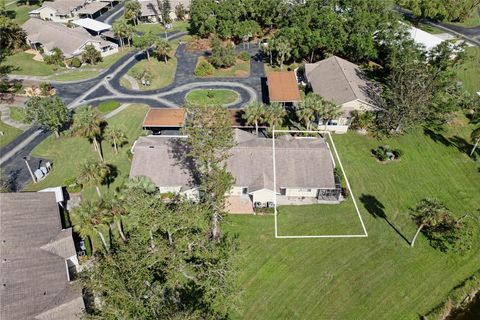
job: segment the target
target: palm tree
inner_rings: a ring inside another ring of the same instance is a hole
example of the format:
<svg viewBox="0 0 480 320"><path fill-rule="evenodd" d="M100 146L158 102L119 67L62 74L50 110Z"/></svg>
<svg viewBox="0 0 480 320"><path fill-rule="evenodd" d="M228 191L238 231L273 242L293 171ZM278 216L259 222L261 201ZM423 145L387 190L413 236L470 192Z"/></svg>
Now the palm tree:
<svg viewBox="0 0 480 320"><path fill-rule="evenodd" d="M112 27L112 31L113 33L119 40L121 48L125 47L124 46L124 39L128 37L127 30L130 27L125 19L120 19L113 23Z"/></svg>
<svg viewBox="0 0 480 320"><path fill-rule="evenodd" d="M127 142L127 138L126 135L123 130L117 127L112 126L108 126L105 132L105 136L106 140L110 142L114 147L115 150L115 154L118 154L118 147L123 145L123 144Z"/></svg>
<svg viewBox="0 0 480 320"><path fill-rule="evenodd" d="M310 125L313 120L315 120L315 111L310 105L306 104L306 101L302 101L296 110L296 114L298 119L302 122L303 122L306 127L307 130L310 130Z"/></svg>
<svg viewBox="0 0 480 320"><path fill-rule="evenodd" d="M440 224L445 220L445 216L448 215L448 211L446 207L436 199L424 199L419 202L415 208L413 218L417 224L418 228L411 243L411 247L413 247L418 236L422 229L426 227L434 227Z"/></svg>
<svg viewBox="0 0 480 320"><path fill-rule="evenodd" d="M103 120L100 114L97 109L94 109L89 106L82 106L77 109L74 115L73 119L73 123L72 130L75 134L86 138L93 141L94 149L97 150L100 158L103 162L103 158L97 138L101 136L102 131L101 127Z"/></svg>
<svg viewBox="0 0 480 320"><path fill-rule="evenodd" d="M474 156L473 155L480 141L480 126L478 127L472 131L471 136L471 140L474 141L474 145L470 153L470 156Z"/></svg>
<svg viewBox="0 0 480 320"><path fill-rule="evenodd" d="M329 121L336 118L337 117L342 113L339 106L331 102L321 99L322 103L318 105L318 118L323 120L326 132L327 126Z"/></svg>
<svg viewBox="0 0 480 320"><path fill-rule="evenodd" d="M139 24L138 23L138 18L140 14L141 10L141 6L138 0L129 0L125 2L124 7L124 11L125 9L124 15L125 19L134 21L135 25Z"/></svg>
<svg viewBox="0 0 480 320"><path fill-rule="evenodd" d="M163 57L165 62L166 64L168 59L169 54L172 49L172 48L169 42L163 39L158 39L155 45L155 51L158 56L159 57Z"/></svg>
<svg viewBox="0 0 480 320"><path fill-rule="evenodd" d="M260 122L264 121L265 111L265 106L261 103L255 101L250 103L249 103L245 109L242 118L247 121L246 122L247 125L251 125L254 124L255 126L256 135L258 136L258 127Z"/></svg>
<svg viewBox="0 0 480 320"><path fill-rule="evenodd" d="M73 210L72 215L73 221L75 222L74 229L81 237L85 239L89 237L92 248L92 254L94 250L93 240L92 240L94 236L98 235L107 253L109 252L108 246L104 236L100 228L105 222L102 218L98 204L91 202L82 202L82 204Z"/></svg>
<svg viewBox="0 0 480 320"><path fill-rule="evenodd" d="M268 107L266 107L265 114L265 121L270 125L268 126L273 127L279 123L283 123L283 121L286 115L286 112L283 106L279 103L273 103Z"/></svg>
<svg viewBox="0 0 480 320"><path fill-rule="evenodd" d="M128 241L124 233L122 219L125 212L118 197L114 196L103 200L101 204L101 213L110 226L111 223L115 223L118 231L123 242Z"/></svg>
<svg viewBox="0 0 480 320"><path fill-rule="evenodd" d="M108 165L100 161L88 160L82 164L81 163L79 176L77 178L77 182L81 184L90 185L95 186L98 196L101 197L101 194L99 186L103 184L109 175L111 170Z"/></svg>

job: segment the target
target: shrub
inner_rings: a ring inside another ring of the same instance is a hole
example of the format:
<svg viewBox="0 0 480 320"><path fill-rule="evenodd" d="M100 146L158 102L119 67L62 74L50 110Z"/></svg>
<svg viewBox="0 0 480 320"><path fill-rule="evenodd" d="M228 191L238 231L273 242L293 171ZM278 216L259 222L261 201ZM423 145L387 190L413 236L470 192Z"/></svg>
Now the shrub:
<svg viewBox="0 0 480 320"><path fill-rule="evenodd" d="M207 61L201 61L195 70L195 75L200 77L212 75L214 71L214 67Z"/></svg>
<svg viewBox="0 0 480 320"><path fill-rule="evenodd" d="M239 59L245 61L249 61L250 59L250 54L246 51L242 51L238 56Z"/></svg>
<svg viewBox="0 0 480 320"><path fill-rule="evenodd" d="M67 192L72 193L78 193L81 191L82 187L82 185L78 183L77 184L76 178L69 178L64 181L65 187L66 185Z"/></svg>
<svg viewBox="0 0 480 320"><path fill-rule="evenodd" d="M403 152L399 149L392 149L387 145L383 146L381 146L375 149L372 149L371 152L379 161L394 160L398 160L403 154Z"/></svg>
<svg viewBox="0 0 480 320"><path fill-rule="evenodd" d="M76 57L74 57L71 61L71 66L77 68L79 68L80 67L82 63L80 59Z"/></svg>

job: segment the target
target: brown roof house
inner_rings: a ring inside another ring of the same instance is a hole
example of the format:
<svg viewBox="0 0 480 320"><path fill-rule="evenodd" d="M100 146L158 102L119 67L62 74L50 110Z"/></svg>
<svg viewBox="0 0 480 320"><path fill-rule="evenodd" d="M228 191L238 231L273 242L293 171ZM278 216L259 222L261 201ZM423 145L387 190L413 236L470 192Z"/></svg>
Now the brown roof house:
<svg viewBox="0 0 480 320"><path fill-rule="evenodd" d="M180 129L184 127L186 118L186 110L183 108L151 108L146 115L144 119L143 127L145 130L149 130L154 134L180 134Z"/></svg>
<svg viewBox="0 0 480 320"><path fill-rule="evenodd" d="M269 95L269 99L270 103L277 102L287 104L294 104L298 103L301 99L296 77L294 71L282 71L278 72L271 72L267 74L267 83Z"/></svg>
<svg viewBox="0 0 480 320"><path fill-rule="evenodd" d="M87 4L87 0L57 0L53 1L44 1L41 7L30 12L28 16L56 22L63 22L65 23L73 19L78 18L78 14L79 10L83 8Z"/></svg>
<svg viewBox="0 0 480 320"><path fill-rule="evenodd" d="M59 209L54 192L47 192L35 193L0 193L0 202L0 319L11 320L68 320L79 319L85 308L80 288L70 281L72 272L78 264L75 246L72 237L72 228L62 229Z"/></svg>
<svg viewBox="0 0 480 320"><path fill-rule="evenodd" d="M305 77L311 90L326 99L340 106L344 114L340 118L332 121L328 124L327 128L338 133L346 132L350 123L350 113L354 110L365 111L377 109L373 97L375 92L378 92L378 86L372 81L368 79L364 73L360 70L359 66L337 56L333 56L318 62L305 64Z"/></svg>
<svg viewBox="0 0 480 320"><path fill-rule="evenodd" d="M26 40L29 46L35 50L43 49L46 55L51 54L54 48L59 48L62 52L65 58L69 58L81 55L87 45L93 45L101 53L102 57L118 52L118 45L114 43L104 40L98 36L93 36L82 27L69 28L62 24L54 22L41 20L36 18L31 18L22 25L22 29L26 32Z"/></svg>
<svg viewBox="0 0 480 320"><path fill-rule="evenodd" d="M236 182L228 194L231 199L227 201L227 208L233 213L245 213L245 202L249 203L249 208L267 206L272 206L276 195L278 204L291 204L318 203L327 200L337 202L340 195L339 190L334 178L334 163L328 146L322 138L298 138L286 135L275 139L276 186L274 186L273 151L271 139L260 138L255 135L235 128L235 139L236 145L230 150L231 155L227 162L227 168L235 178ZM187 141L188 137L174 137L150 136L139 138L135 144L130 177L147 176L157 185L162 193L171 192L181 194L190 199L198 199L198 185L192 160L187 157L188 150Z"/></svg>

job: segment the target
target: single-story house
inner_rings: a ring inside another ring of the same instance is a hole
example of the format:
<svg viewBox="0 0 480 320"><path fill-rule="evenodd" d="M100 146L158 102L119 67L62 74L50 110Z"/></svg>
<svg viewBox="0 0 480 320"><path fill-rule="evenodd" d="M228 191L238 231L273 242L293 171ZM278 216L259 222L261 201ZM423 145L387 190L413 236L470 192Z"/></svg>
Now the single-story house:
<svg viewBox="0 0 480 320"><path fill-rule="evenodd" d="M226 162L227 168L235 179L235 184L227 195L233 198L227 204L236 203L236 208L244 206L245 201L250 202L250 207L270 207L274 205L276 196L278 204L303 204L321 203L325 201L338 202L340 197L340 188L334 176L334 162L328 146L323 138L281 136L275 139L275 155L276 183L274 187L274 176L272 139L260 138L255 135L235 128L235 145L230 151L231 156ZM193 162L188 156L187 136L148 136L137 139L133 151L133 158L130 177L144 176L148 177L155 183L162 193L177 193L194 200L198 199L199 193Z"/></svg>
<svg viewBox="0 0 480 320"><path fill-rule="evenodd" d="M54 1L44 1L41 7L30 12L29 11L29 16L33 18L39 18L43 20L47 20L57 22L67 22L70 20L78 17L78 11L86 5L86 0L56 0Z"/></svg>
<svg viewBox="0 0 480 320"><path fill-rule="evenodd" d="M153 23L160 22L160 18L161 14L159 9L157 0L139 0L141 6L140 21ZM170 17L173 21L177 18L175 13L175 9L177 5L182 4L188 13L190 6L190 0L170 0L170 4L171 8Z"/></svg>
<svg viewBox="0 0 480 320"><path fill-rule="evenodd" d="M277 102L286 105L293 105L298 103L301 99L300 93L296 77L294 71L282 71L278 72L271 72L267 74L267 84L269 96L269 103Z"/></svg>
<svg viewBox="0 0 480 320"><path fill-rule="evenodd" d="M151 108L146 115L144 119L143 125L143 129L151 131L154 134L180 134L180 129L184 127L186 118L186 110L182 108Z"/></svg>
<svg viewBox="0 0 480 320"><path fill-rule="evenodd" d="M19 320L61 319L68 320L80 319L85 307L81 290L76 283L71 282L73 272L78 265L76 250L72 236L72 228L63 228L58 205L54 192L45 192L39 193L29 192L27 193L0 193L0 200L0 303L0 319Z"/></svg>
<svg viewBox="0 0 480 320"><path fill-rule="evenodd" d="M337 119L331 120L327 125L327 129L339 133L346 133L351 122L351 117L350 113L354 110L364 111L377 110L374 99L374 92L378 92L378 87L374 82L369 80L364 73L360 70L359 66L337 56L333 56L315 63L309 63L305 64L305 77L307 81L309 89L323 98L340 106L344 114ZM319 123L323 127L325 124Z"/></svg>
<svg viewBox="0 0 480 320"><path fill-rule="evenodd" d="M104 57L118 52L118 45L112 42L107 41L97 36L93 36L87 31L83 27L69 28L60 23L46 21L35 18L31 18L21 26L25 32L27 44L33 49L38 50L42 49L46 55L50 54L54 48L59 48L62 52L66 59L81 55L87 45L93 45L101 54Z"/></svg>

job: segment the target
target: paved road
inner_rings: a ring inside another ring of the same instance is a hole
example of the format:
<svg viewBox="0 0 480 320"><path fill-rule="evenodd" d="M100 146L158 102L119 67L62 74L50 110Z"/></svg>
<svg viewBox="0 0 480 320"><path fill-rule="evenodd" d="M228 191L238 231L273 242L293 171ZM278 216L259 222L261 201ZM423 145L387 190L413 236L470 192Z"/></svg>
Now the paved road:
<svg viewBox="0 0 480 320"><path fill-rule="evenodd" d="M177 62L177 69L173 83L165 88L146 91L138 91L126 89L120 85L120 79L134 64L145 58L145 53L134 50L123 57L95 78L76 82L53 82L58 94L71 109L83 104L96 105L103 101L114 99L122 103L140 103L147 104L153 107L178 107L184 104L186 94L190 91L197 88L208 88L231 89L239 93L239 99L227 107L238 108L252 100L264 100L265 95L265 77L262 57L258 55L258 48L254 46L247 50L255 58L251 59L251 74L244 78L197 78L193 74L198 57L206 53L194 53L186 51L186 46L182 43L176 52ZM10 176L8 177L15 182L14 190L20 190L32 180L26 167L23 157L28 156L35 147L48 137L49 133L35 128L31 128L0 150L0 163L2 171ZM185 35L185 32L173 32L168 35L170 41ZM29 162L34 169L45 159L32 158ZM237 52L243 49L238 47ZM113 13L110 17L114 17Z"/></svg>
<svg viewBox="0 0 480 320"><path fill-rule="evenodd" d="M442 30L455 36L461 37L469 42L474 45L480 46L480 26L473 27L469 28L464 27L450 24L439 21L428 19L421 19L420 22L436 27ZM393 8L408 19L412 19L416 17L408 10L397 6ZM478 10L480 11L480 7Z"/></svg>

